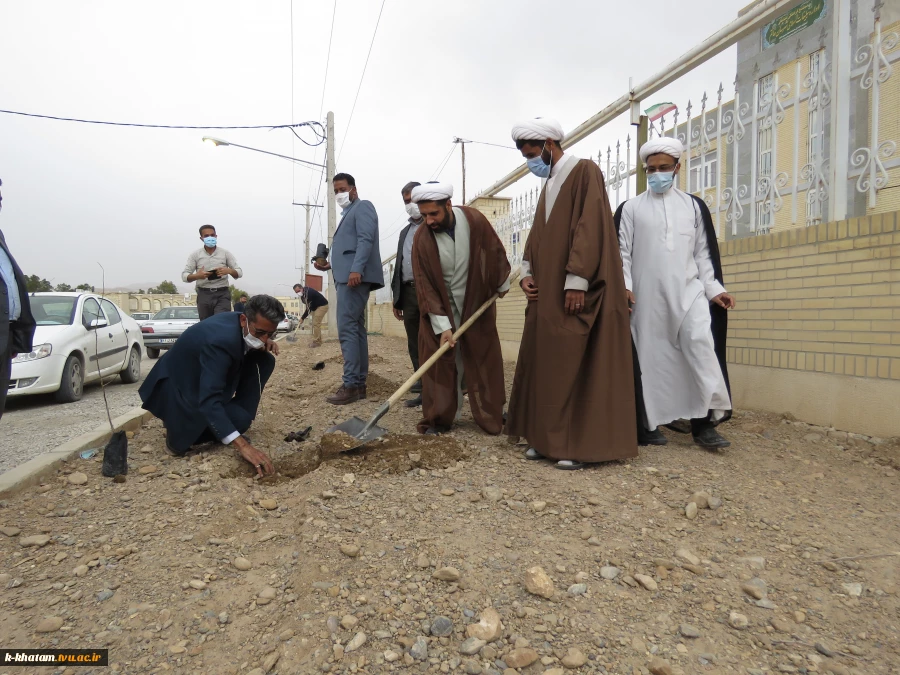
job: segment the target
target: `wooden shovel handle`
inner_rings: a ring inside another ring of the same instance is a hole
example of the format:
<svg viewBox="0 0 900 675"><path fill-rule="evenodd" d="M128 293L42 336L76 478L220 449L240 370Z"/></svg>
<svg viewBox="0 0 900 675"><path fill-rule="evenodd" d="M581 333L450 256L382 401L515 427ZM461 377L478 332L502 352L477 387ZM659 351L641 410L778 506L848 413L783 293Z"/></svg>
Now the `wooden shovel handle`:
<svg viewBox="0 0 900 675"><path fill-rule="evenodd" d="M449 342L441 345L435 352L387 401L388 409L401 399L421 377L426 372L434 365L441 356L451 348ZM458 340L489 307L499 298L499 293L496 293L476 310L469 319L462 324L452 336L454 342ZM520 274L519 268L513 271L508 279L510 286L517 280Z"/></svg>

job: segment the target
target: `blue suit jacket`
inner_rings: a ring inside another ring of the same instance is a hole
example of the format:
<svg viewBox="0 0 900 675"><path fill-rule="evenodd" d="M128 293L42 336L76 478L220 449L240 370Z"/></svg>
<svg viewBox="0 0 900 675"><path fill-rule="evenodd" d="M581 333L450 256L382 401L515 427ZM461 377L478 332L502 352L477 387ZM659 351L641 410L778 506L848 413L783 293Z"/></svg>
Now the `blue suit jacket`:
<svg viewBox="0 0 900 675"><path fill-rule="evenodd" d="M231 312L217 314L188 328L150 372L139 391L144 408L163 421L174 442L184 439L188 445L195 441L208 427L220 441L237 430L225 412L225 406L234 396L245 359L243 335L239 320L240 313Z"/></svg>
<svg viewBox="0 0 900 675"><path fill-rule="evenodd" d="M362 282L370 284L373 291L384 286L384 277L380 255L378 223L377 213L371 201L356 199L345 212L337 228L333 239L331 251L331 262L334 281L338 283L348 283L350 273L354 272L362 274Z"/></svg>

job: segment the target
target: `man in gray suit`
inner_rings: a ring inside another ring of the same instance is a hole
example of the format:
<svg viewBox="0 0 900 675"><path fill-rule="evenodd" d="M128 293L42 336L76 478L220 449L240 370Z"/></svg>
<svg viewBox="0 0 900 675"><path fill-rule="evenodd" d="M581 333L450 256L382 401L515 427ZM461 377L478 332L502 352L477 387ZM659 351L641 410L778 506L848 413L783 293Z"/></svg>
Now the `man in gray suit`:
<svg viewBox="0 0 900 675"><path fill-rule="evenodd" d="M316 270L324 271L331 270L337 293L337 318L338 332L344 363L342 386L325 400L335 405L345 405L366 398L366 381L368 373L368 350L365 314L370 293L384 286L384 280L380 254L377 212L371 202L359 199L354 178L345 172L334 175L333 183L337 204L342 210L342 216L334 235L331 250L331 261L322 265L315 263Z"/></svg>
<svg viewBox="0 0 900 675"><path fill-rule="evenodd" d="M11 368L11 361L19 354L29 354L32 350L36 324L31 312L25 277L9 250L2 232L0 230L0 417L2 417L8 390ZM2 207L2 195L0 195L0 207Z"/></svg>

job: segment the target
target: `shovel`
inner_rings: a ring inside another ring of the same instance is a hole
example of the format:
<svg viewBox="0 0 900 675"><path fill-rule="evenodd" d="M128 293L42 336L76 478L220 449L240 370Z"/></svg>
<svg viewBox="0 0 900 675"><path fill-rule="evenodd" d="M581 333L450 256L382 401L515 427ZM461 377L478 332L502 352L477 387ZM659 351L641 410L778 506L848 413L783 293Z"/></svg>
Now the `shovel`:
<svg viewBox="0 0 900 675"><path fill-rule="evenodd" d="M353 450L371 441L387 435L388 431L376 424L411 388L434 364L441 356L451 348L449 342L441 345L429 359L383 404L379 408L368 422L355 416L346 421L328 429L325 433L343 432L353 437L359 442L351 447L345 448L345 451ZM487 309L496 302L499 297L499 292L485 302L468 320L464 322L451 337L455 343ZM511 286L519 276L518 268L510 275L509 280Z"/></svg>

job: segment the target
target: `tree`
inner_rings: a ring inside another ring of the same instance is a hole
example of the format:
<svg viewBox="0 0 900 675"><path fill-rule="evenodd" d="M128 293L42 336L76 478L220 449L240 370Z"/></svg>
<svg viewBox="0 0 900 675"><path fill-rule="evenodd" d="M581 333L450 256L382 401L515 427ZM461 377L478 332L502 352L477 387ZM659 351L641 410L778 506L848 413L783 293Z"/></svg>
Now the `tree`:
<svg viewBox="0 0 900 675"><path fill-rule="evenodd" d="M51 283L45 279L40 278L36 275L31 275L26 278L26 288L28 292L48 292L53 291L53 287Z"/></svg>
<svg viewBox="0 0 900 675"><path fill-rule="evenodd" d="M144 289L140 289L136 292L139 294L145 294L145 290Z"/></svg>
<svg viewBox="0 0 900 675"><path fill-rule="evenodd" d="M56 285L55 292L72 292L76 290L66 283L61 283Z"/></svg>
<svg viewBox="0 0 900 675"><path fill-rule="evenodd" d="M84 283L80 284L81 285L75 286L76 290L85 291L90 291L92 290L92 286L88 284Z"/></svg>
<svg viewBox="0 0 900 675"><path fill-rule="evenodd" d="M234 286L232 286L230 290L231 292L231 297L232 303L239 302L241 296L245 296L250 297L250 294Z"/></svg>
<svg viewBox="0 0 900 675"><path fill-rule="evenodd" d="M177 294L178 290L173 281L162 281L158 287L149 289L147 293L154 294Z"/></svg>

